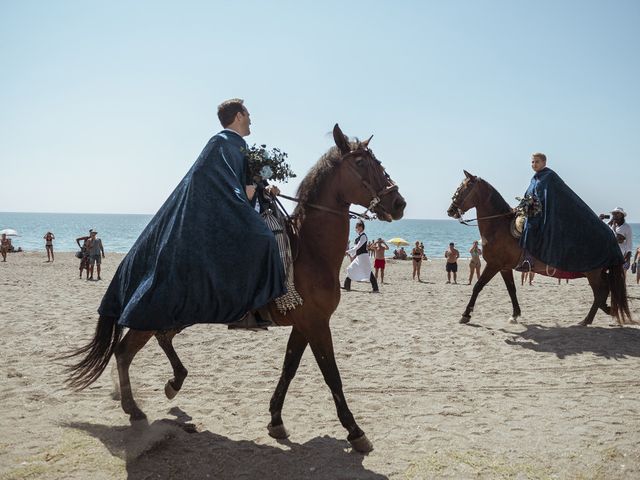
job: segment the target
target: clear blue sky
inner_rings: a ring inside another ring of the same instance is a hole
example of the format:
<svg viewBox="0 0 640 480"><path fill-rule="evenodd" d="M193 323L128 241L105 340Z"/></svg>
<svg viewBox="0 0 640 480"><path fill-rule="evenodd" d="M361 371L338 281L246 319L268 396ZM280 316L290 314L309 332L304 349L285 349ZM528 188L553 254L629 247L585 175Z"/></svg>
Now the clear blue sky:
<svg viewBox="0 0 640 480"><path fill-rule="evenodd" d="M252 133L247 142L279 147L287 152L299 180L332 143L330 131L337 121L348 135L364 137L375 134L371 146L408 200L406 218L445 218L451 195L461 181L463 167L491 182L512 205L527 186L532 173L528 160L533 151L545 152L553 169L597 212L624 206L631 221L640 221L638 160L640 156L640 1L329 1L121 2L0 0L0 211L154 213L193 163L208 139L219 130L215 108L224 98L243 97L252 115ZM295 193L296 180L282 187L285 193Z"/></svg>

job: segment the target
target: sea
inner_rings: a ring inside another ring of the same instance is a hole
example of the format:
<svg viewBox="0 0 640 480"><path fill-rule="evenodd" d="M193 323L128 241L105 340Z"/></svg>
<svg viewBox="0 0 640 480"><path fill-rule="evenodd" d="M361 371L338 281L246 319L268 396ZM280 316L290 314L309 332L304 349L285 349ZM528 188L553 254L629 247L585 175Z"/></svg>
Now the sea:
<svg viewBox="0 0 640 480"><path fill-rule="evenodd" d="M127 253L153 216L148 214L91 214L69 213L28 213L0 212L0 230L10 228L16 230L19 235L11 238L13 245L27 251L45 251L43 237L49 231L55 234L54 251L66 252L77 251L76 238L88 235L90 229L97 230L106 252ZM374 220L365 222L365 231L371 241L380 238L387 240L398 237L408 241L412 247L415 241L424 242L426 256L437 258L442 257L450 242L454 242L461 253L461 257L468 257L468 251L474 240L479 240L479 232L477 226L469 226L452 219L443 220L425 219L403 219L391 223ZM640 224L631 224L636 246L640 243ZM351 220L351 241L355 238L355 220ZM231 245L220 245L223 248L233 245L230 239ZM396 247L389 244L391 251Z"/></svg>

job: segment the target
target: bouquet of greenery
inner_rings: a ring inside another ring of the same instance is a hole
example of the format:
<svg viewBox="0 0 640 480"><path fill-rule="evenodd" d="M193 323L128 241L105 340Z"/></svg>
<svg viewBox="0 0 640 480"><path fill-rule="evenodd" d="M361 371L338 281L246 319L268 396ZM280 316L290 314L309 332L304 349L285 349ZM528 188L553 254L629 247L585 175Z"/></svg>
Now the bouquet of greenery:
<svg viewBox="0 0 640 480"><path fill-rule="evenodd" d="M532 217L537 215L542 212L542 206L538 199L534 196L529 195L525 195L525 198L516 197L516 200L519 200L519 204L516 208L516 212L520 215L523 215L527 217Z"/></svg>
<svg viewBox="0 0 640 480"><path fill-rule="evenodd" d="M245 152L247 156L248 160L249 173L252 179L258 181L271 179L287 183L288 179L296 177L290 166L286 161L288 154L277 148L267 149L266 145L257 146L254 144Z"/></svg>

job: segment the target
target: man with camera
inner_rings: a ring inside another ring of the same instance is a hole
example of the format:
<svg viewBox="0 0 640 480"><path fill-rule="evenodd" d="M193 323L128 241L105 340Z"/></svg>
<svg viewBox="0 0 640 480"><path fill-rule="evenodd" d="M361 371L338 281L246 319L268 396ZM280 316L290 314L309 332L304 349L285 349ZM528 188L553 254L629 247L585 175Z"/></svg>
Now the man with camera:
<svg viewBox="0 0 640 480"><path fill-rule="evenodd" d="M599 215L601 220L609 219L608 224L611 229L614 233L624 259L623 268L625 272L629 269L632 251L632 230L628 223L625 222L626 213L622 207L617 207L611 211L611 215L607 215L603 214Z"/></svg>

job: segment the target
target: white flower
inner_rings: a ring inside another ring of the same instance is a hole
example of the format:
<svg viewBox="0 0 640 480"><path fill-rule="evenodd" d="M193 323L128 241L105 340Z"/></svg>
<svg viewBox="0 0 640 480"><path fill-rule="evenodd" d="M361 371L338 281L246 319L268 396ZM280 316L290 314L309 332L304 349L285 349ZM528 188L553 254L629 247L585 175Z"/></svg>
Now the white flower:
<svg viewBox="0 0 640 480"><path fill-rule="evenodd" d="M268 165L264 165L260 171L260 176L264 179L269 179L272 177L273 173L273 172L270 166Z"/></svg>

